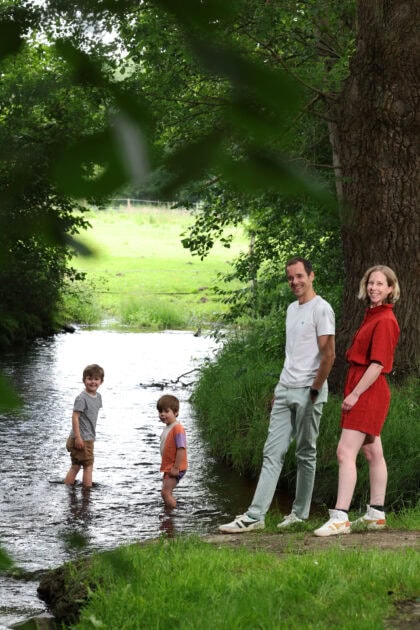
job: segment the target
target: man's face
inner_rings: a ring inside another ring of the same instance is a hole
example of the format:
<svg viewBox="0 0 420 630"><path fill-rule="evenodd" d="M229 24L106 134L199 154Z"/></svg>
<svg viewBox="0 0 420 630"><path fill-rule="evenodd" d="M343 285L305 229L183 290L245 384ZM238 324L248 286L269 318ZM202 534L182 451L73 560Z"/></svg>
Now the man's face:
<svg viewBox="0 0 420 630"><path fill-rule="evenodd" d="M305 301L313 296L313 289L312 285L314 277L314 273L312 272L308 275L302 262L298 262L286 268L287 278L290 288L300 303L304 303Z"/></svg>

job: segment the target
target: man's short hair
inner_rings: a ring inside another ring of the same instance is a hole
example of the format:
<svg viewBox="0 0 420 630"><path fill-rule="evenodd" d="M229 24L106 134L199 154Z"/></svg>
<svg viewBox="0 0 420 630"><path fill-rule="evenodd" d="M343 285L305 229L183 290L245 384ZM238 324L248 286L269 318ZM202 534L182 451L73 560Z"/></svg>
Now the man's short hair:
<svg viewBox="0 0 420 630"><path fill-rule="evenodd" d="M302 257L297 256L290 258L286 264L286 271L289 266L296 264L300 262L302 263L304 267L307 274L309 275L313 270L311 262L309 260Z"/></svg>

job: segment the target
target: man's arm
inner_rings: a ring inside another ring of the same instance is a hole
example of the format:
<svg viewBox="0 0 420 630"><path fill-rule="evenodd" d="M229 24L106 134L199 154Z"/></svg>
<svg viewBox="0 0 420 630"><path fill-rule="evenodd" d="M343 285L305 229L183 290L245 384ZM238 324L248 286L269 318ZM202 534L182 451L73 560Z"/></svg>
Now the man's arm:
<svg viewBox="0 0 420 630"><path fill-rule="evenodd" d="M317 338L318 345L321 356L320 364L311 387L313 389L319 390L321 389L329 374L333 365L335 358L335 335L322 335ZM316 395L312 398L316 399Z"/></svg>

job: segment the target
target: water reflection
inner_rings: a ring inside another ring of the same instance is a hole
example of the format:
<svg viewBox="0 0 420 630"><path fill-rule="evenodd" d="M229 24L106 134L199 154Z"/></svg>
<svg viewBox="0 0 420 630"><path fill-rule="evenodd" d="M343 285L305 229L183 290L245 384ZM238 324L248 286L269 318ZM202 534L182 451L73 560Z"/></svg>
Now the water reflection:
<svg viewBox="0 0 420 630"><path fill-rule="evenodd" d="M93 488L81 486L79 490L76 485L69 488L69 503L70 507L69 512L70 517L69 519L69 523L76 528L79 524L84 528L92 518L92 514L90 510L90 501L92 489Z"/></svg>

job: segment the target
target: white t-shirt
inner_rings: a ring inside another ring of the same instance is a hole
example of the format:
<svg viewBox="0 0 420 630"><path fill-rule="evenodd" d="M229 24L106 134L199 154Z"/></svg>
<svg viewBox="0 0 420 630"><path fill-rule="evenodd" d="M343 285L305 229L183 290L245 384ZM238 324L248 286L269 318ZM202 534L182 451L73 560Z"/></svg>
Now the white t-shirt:
<svg viewBox="0 0 420 630"><path fill-rule="evenodd" d="M286 338L285 361L279 380L280 384L290 388L295 388L311 386L320 364L321 356L318 346L317 339L323 335L335 335L335 313L329 303L319 296L316 296L308 302L301 304L297 301L290 304L287 310L286 321Z"/></svg>

